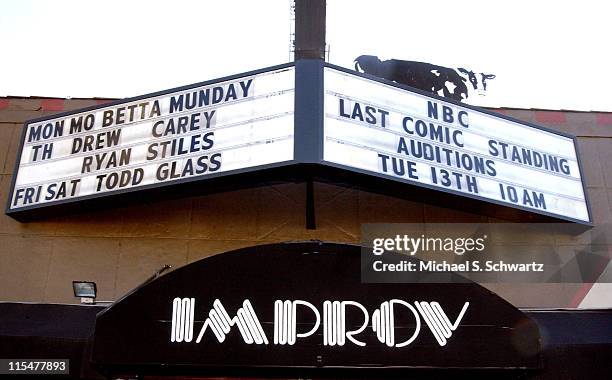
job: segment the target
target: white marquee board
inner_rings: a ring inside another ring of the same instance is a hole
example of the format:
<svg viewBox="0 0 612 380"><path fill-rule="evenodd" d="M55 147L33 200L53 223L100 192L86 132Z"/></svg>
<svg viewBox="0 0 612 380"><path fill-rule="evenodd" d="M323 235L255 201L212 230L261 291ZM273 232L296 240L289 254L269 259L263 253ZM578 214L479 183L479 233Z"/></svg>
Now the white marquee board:
<svg viewBox="0 0 612 380"><path fill-rule="evenodd" d="M364 172L488 201L579 221L590 222L589 214L574 139L567 136L479 111L326 67L324 74L324 161Z"/></svg>
<svg viewBox="0 0 612 380"><path fill-rule="evenodd" d="M98 196L153 185L164 185L225 172L230 172L293 160L294 138L294 66L190 88L184 88L88 111L74 113L25 124L24 138L13 191L8 211L12 211L91 196Z"/></svg>

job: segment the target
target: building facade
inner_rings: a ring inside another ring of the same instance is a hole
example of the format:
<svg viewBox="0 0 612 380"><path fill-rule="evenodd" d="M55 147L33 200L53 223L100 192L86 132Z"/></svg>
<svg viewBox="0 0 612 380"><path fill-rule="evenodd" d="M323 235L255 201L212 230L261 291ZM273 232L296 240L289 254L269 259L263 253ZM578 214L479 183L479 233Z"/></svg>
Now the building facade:
<svg viewBox="0 0 612 380"><path fill-rule="evenodd" d="M327 183L314 183L314 198L317 222L316 229L307 229L305 218L306 189L304 183L283 183L277 185L230 191L217 194L154 202L53 217L22 223L5 215L1 215L0 232L3 241L0 270L0 300L7 302L79 303L72 293L72 280L85 280L97 282L99 300L114 301L147 279L165 264L178 268L199 259L234 249L275 242L313 240L353 243L361 242L361 224L369 223L494 223L506 220L459 209L444 208L433 204L381 195ZM606 163L612 160L612 117L611 113L507 109L495 109L500 113L577 136L595 227L612 223L612 166ZM10 187L24 121L31 119L108 102L104 99L3 98L0 102L1 164L2 201L6 202ZM605 284L519 284L487 284L490 289L518 307L611 307L612 299Z"/></svg>
<svg viewBox="0 0 612 380"><path fill-rule="evenodd" d="M158 303L156 295L181 287L183 282L199 277L204 285L226 284L224 276L202 259L213 257L248 257L249 252L266 257L257 247L267 246L286 267L293 262L282 255L284 247L278 243L309 242L291 246L287 251L309 250L314 261L320 250L355 251L347 245L362 245L363 224L376 223L484 223L534 222L530 213L483 212L470 206L474 203L437 203L436 198L400 197L368 190L330 176L324 181L276 181L224 189L218 193L138 199L94 209L85 206L69 212L59 209L54 214L21 222L8 215L0 215L0 305L4 321L0 334L0 358L27 358L30 351L39 359L53 351L71 359L70 375L75 378L117 377L143 375L147 378L169 375L211 376L279 376L270 372L210 372L196 366L183 374L144 365L140 367L103 361L115 355L113 333L123 327L127 335L143 327L130 319L138 305ZM517 372L505 372L506 366L525 372L532 378L554 378L560 374L574 378L591 366L589 376L605 378L606 366L594 368L590 359L567 361L575 355L603 359L612 351L612 333L604 331L611 319L612 287L605 283L502 283L471 284L475 298L466 301L461 317L470 303L479 297L506 311L500 314L522 338L519 343L505 336L516 357L502 352L482 363L482 368L493 368L502 376L517 376ZM583 178L591 208L592 228L606 231L612 220L612 157L612 113L509 109L496 109L491 111L577 137ZM25 121L107 103L111 99L73 99L0 97L0 156L2 201L8 203ZM480 372L452 372L468 362L471 370L480 366L464 347L486 352L495 341L480 343L480 330L463 336L466 346L453 346L457 353L456 365L432 361L430 366L461 377L480 377ZM73 292L72 281L91 281L97 283L97 305L81 305ZM583 240L540 234L536 239L558 250L581 247ZM388 376L377 372L318 372L316 368L305 376ZM439 295L449 300L466 291L453 290L453 284L445 284ZM418 288L435 295L437 286L402 285L404 294ZM415 376L429 377L417 359L409 365ZM476 325L495 324L495 311L490 310L493 320L480 314ZM580 337L567 331L573 323L586 326ZM426 364L431 341L414 349L424 353L421 362ZM316 278L316 274L302 272L301 276L324 284L332 277ZM260 260L231 260L232 266L244 261L268 269ZM173 269L156 282L156 273L169 264ZM247 281L254 290L262 285L254 274ZM144 344L138 350L151 355L167 352L153 350ZM132 329L115 324L117 320L138 324ZM312 368L325 367L322 357L318 357ZM440 346L447 344L429 325ZM193 305L195 298L182 298L184 305ZM288 358L289 362L300 362L304 357ZM461 318L447 328L454 331ZM362 285L343 284L346 289ZM127 350L121 359L135 353ZM541 346L541 352L532 351L534 346ZM299 376L295 371L282 375ZM153 295L136 302L144 294ZM351 360L363 354L348 355ZM245 359L253 353L243 352ZM393 360L385 365L395 367Z"/></svg>

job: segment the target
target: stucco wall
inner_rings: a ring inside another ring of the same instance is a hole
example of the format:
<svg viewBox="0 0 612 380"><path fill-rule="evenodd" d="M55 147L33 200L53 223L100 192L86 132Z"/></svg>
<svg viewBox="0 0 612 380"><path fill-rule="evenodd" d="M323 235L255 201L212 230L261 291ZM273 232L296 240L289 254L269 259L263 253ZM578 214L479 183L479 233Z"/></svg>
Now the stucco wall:
<svg viewBox="0 0 612 380"><path fill-rule="evenodd" d="M97 212L84 212L78 215L63 215L35 222L22 223L0 214L0 301L76 303L71 286L71 280L91 280L97 283L99 300L117 299L149 277L164 264L171 264L175 268L205 257L236 248L272 242L312 239L355 243L360 241L360 224L370 222L488 222L496 219L460 211L324 184L315 184L317 230L305 229L305 184L285 184L171 201L165 201ZM612 222L612 114L523 110L501 110L504 114L574 134L578 136L595 225ZM93 99L0 98L0 201L4 206L9 190L23 122L28 119L105 102ZM496 284L488 287L518 306L559 307L577 306L591 286L578 284Z"/></svg>

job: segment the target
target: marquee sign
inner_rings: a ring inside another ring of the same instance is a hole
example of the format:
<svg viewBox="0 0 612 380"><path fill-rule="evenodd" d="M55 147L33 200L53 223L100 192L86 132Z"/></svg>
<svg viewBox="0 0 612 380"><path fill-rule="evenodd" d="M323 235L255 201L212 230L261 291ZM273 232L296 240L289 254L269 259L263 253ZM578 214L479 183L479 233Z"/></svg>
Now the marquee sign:
<svg viewBox="0 0 612 380"><path fill-rule="evenodd" d="M97 316L92 361L107 373L153 373L206 375L259 370L269 374L275 371L297 374L309 370L354 369L469 368L535 368L539 366L539 336L535 324L510 304L475 283L435 284L377 284L361 282L360 247L337 244L309 243L292 243L251 247L210 257L178 269L133 292Z"/></svg>
<svg viewBox="0 0 612 380"><path fill-rule="evenodd" d="M208 82L118 102L109 106L73 112L31 121L25 125L14 185L8 208L9 212L35 207L157 186L163 186L181 181L190 181L293 160L294 67L284 67L269 71L213 82Z"/></svg>
<svg viewBox="0 0 612 380"><path fill-rule="evenodd" d="M543 215L587 224L591 222L576 145L573 137L428 95L393 85L317 61L304 60L284 65L120 101L112 104L26 121L6 213L22 220L49 212L51 206L68 207L82 201L101 204L120 199L137 198L136 192L163 196L159 189L173 187L167 194L174 194L192 184L186 194L210 192L273 180L297 181L328 178L335 182L344 174L350 174L349 182L358 182L366 175L369 189L376 191L391 182L398 186L406 183L405 193L425 189L436 203L446 199L452 208L457 196L480 200L484 210L494 204Z"/></svg>
<svg viewBox="0 0 612 380"><path fill-rule="evenodd" d="M325 107L324 136L324 161L392 179L532 211L584 222L590 221L575 143L572 137L494 115L396 87L328 67L324 69Z"/></svg>

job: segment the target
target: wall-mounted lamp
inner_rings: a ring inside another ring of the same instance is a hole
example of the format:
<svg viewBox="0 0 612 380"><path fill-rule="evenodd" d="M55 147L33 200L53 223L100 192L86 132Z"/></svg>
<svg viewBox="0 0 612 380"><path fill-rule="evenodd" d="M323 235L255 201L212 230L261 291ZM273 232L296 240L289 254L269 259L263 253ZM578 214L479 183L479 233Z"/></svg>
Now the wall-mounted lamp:
<svg viewBox="0 0 612 380"><path fill-rule="evenodd" d="M72 281L73 286L74 296L81 298L81 303L90 304L94 304L97 292L96 282L86 281Z"/></svg>

